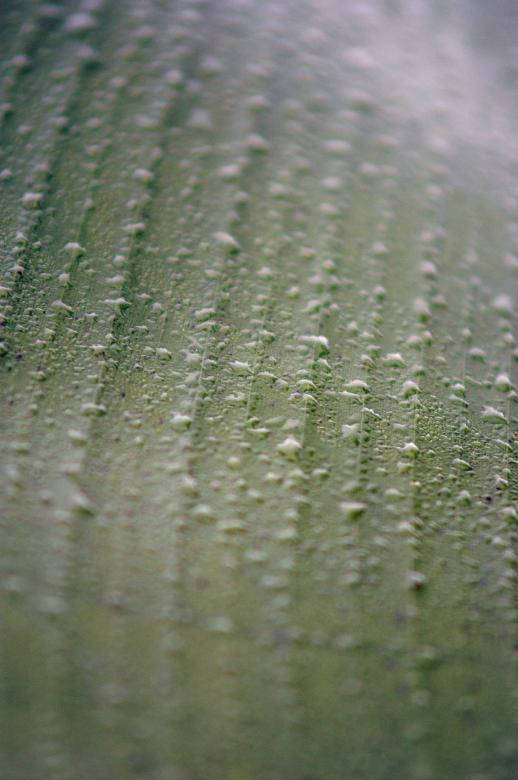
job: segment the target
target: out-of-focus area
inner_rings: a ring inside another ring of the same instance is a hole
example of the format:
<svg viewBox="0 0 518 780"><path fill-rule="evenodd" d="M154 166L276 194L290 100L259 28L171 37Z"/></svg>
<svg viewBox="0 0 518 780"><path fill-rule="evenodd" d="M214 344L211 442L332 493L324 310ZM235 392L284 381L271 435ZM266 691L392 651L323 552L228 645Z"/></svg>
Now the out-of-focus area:
<svg viewBox="0 0 518 780"><path fill-rule="evenodd" d="M516 295L518 266L518 4L509 0L220 0L0 0L0 750L0 780L513 780L518 763L516 658L518 503Z"/></svg>

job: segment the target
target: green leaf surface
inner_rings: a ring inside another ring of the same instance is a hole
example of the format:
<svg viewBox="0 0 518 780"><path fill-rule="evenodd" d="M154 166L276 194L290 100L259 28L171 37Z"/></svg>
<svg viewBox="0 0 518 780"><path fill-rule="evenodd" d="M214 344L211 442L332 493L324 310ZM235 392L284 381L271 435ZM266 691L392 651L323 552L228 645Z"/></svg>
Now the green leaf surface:
<svg viewBox="0 0 518 780"><path fill-rule="evenodd" d="M516 658L518 499L516 296L518 260L518 193L515 40L518 21L513 4L430 0L163 0L65 0L57 4L6 0L0 11L0 427L3 450L0 486L1 780L152 778L159 780L512 780L518 763Z"/></svg>

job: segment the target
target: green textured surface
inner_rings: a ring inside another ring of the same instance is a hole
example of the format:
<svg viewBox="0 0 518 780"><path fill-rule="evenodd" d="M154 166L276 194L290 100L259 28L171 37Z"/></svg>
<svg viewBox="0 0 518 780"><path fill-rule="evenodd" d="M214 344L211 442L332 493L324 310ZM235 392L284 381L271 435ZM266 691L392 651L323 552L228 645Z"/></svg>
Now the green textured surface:
<svg viewBox="0 0 518 780"><path fill-rule="evenodd" d="M518 170L515 13L510 2L470 3L309 0L200 0L36 3L3 2L0 12L0 436L3 447L0 488L0 779L314 780L513 780L518 762L516 653L518 500L516 299L518 258Z"/></svg>

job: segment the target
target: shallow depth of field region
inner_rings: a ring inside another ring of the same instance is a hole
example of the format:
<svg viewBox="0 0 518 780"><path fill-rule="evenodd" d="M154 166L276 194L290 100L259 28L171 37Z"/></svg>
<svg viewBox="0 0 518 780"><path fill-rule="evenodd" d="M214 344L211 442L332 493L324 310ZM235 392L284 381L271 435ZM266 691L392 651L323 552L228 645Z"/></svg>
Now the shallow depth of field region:
<svg viewBox="0 0 518 780"><path fill-rule="evenodd" d="M517 780L518 767L518 6L512 0L4 0L0 4L0 748L1 780Z"/></svg>

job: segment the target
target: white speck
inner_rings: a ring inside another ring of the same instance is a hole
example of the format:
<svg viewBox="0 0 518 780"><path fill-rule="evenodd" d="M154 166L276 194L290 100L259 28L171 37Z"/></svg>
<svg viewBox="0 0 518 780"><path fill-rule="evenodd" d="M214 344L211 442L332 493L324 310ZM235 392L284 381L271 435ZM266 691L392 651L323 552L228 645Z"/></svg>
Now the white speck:
<svg viewBox="0 0 518 780"><path fill-rule="evenodd" d="M334 261L330 259L327 259L323 261L322 265L323 269L330 272L336 270L336 265Z"/></svg>
<svg viewBox="0 0 518 780"><path fill-rule="evenodd" d="M76 259L79 256L84 253L84 249L80 245L79 243L75 242L69 242L65 245L64 249L68 254L72 260Z"/></svg>
<svg viewBox="0 0 518 780"><path fill-rule="evenodd" d="M182 490L186 495L195 496L198 494L198 485L197 480L193 477L189 475L184 475L182 478Z"/></svg>
<svg viewBox="0 0 518 780"><path fill-rule="evenodd" d="M472 470L472 467L470 463L463 459L459 458L454 458L452 462L452 465L465 470L467 471Z"/></svg>
<svg viewBox="0 0 518 780"><path fill-rule="evenodd" d="M256 94L258 95L253 95L246 99L245 103L247 107L253 110L258 110L266 108L269 106L269 102L267 98L260 94Z"/></svg>
<svg viewBox="0 0 518 780"><path fill-rule="evenodd" d="M179 413L175 413L172 418L171 422L173 429L179 431L183 431L188 429L192 423L192 418L187 415Z"/></svg>
<svg viewBox="0 0 518 780"><path fill-rule="evenodd" d="M247 141L247 146L251 151L258 152L267 152L270 148L269 144L262 136L258 134L253 133L248 136Z"/></svg>
<svg viewBox="0 0 518 780"><path fill-rule="evenodd" d="M194 352L187 351L185 354L185 359L187 364L190 365L196 365L202 362L202 355L198 353Z"/></svg>
<svg viewBox="0 0 518 780"><path fill-rule="evenodd" d="M273 273L272 269L268 266L263 266L256 271L257 275L261 278L267 280L269 280L273 278Z"/></svg>
<svg viewBox="0 0 518 780"><path fill-rule="evenodd" d="M88 402L81 405L81 413L87 416L100 416L106 413L106 407L102 404L97 404L92 402Z"/></svg>
<svg viewBox="0 0 518 780"><path fill-rule="evenodd" d="M79 33L88 31L96 27L98 23L95 17L89 13L80 12L69 15L65 21L65 28L68 32Z"/></svg>
<svg viewBox="0 0 518 780"><path fill-rule="evenodd" d="M163 360L168 360L172 359L172 354L168 349L161 347L157 348L156 349L156 353L159 358Z"/></svg>
<svg viewBox="0 0 518 780"><path fill-rule="evenodd" d="M66 304L61 300L56 300L51 303L51 308L72 313L73 311L72 307Z"/></svg>
<svg viewBox="0 0 518 780"><path fill-rule="evenodd" d="M327 216L336 216L339 212L339 211L336 205L325 202L321 202L319 206L319 211L323 214Z"/></svg>
<svg viewBox="0 0 518 780"><path fill-rule="evenodd" d="M221 520L218 522L216 527L218 531L230 535L239 534L245 531L245 527L242 522L237 519L231 519L229 520Z"/></svg>
<svg viewBox="0 0 518 780"><path fill-rule="evenodd" d="M232 632L234 628L234 624L230 618L223 616L213 617L207 620L207 629L212 632L217 633L227 634Z"/></svg>
<svg viewBox="0 0 518 780"><path fill-rule="evenodd" d="M117 298L113 299L108 298L103 301L104 304L116 307L124 308L131 305L129 301L122 297Z"/></svg>
<svg viewBox="0 0 518 780"><path fill-rule="evenodd" d="M482 349L477 347L473 347L468 351L468 355L474 360L482 362L486 359L486 352Z"/></svg>
<svg viewBox="0 0 518 780"><path fill-rule="evenodd" d="M431 278L437 276L437 267L433 262L429 261L424 261L420 264L420 268L423 275Z"/></svg>
<svg viewBox="0 0 518 780"><path fill-rule="evenodd" d="M514 506L503 507L500 511L502 517L506 518L510 521L514 521L518 519L518 513Z"/></svg>
<svg viewBox="0 0 518 780"><path fill-rule="evenodd" d="M354 379L346 384L345 387L347 390L352 391L361 390L366 393L370 392L370 388L368 384L364 381L360 379Z"/></svg>
<svg viewBox="0 0 518 780"><path fill-rule="evenodd" d="M341 180L337 177L327 177L322 180L322 187L326 190L332 192L336 192L340 190L343 185Z"/></svg>
<svg viewBox="0 0 518 780"><path fill-rule="evenodd" d="M229 181L235 180L239 177L241 170L240 165L236 164L228 164L220 168L218 172L219 176L224 180Z"/></svg>
<svg viewBox="0 0 518 780"><path fill-rule="evenodd" d="M406 398L418 392L419 392L419 387L415 381L408 380L403 383L403 387L402 394Z"/></svg>
<svg viewBox="0 0 518 780"><path fill-rule="evenodd" d="M298 533L296 529L292 526L286 526L278 531L276 534L276 538L280 541L291 541L297 539Z"/></svg>
<svg viewBox="0 0 518 780"><path fill-rule="evenodd" d="M388 253L388 249L384 243L380 242L376 242L373 246L372 248L372 252L374 256L378 257L382 257L387 255Z"/></svg>
<svg viewBox="0 0 518 780"><path fill-rule="evenodd" d="M138 127L146 129L152 129L158 127L158 119L152 115L148 114L138 114L135 118L135 123Z"/></svg>
<svg viewBox="0 0 518 780"><path fill-rule="evenodd" d="M213 509L207 504L199 504L192 509L193 516L200 520L207 521L211 521L215 519L215 515Z"/></svg>
<svg viewBox="0 0 518 780"><path fill-rule="evenodd" d="M320 335L304 335L299 338L303 342L309 344L317 345L321 347L321 352L329 352L329 342L326 336Z"/></svg>
<svg viewBox="0 0 518 780"><path fill-rule="evenodd" d="M403 367L406 365L404 360L400 353L389 353L384 357L384 362L390 366L397 367Z"/></svg>
<svg viewBox="0 0 518 780"><path fill-rule="evenodd" d="M361 502L340 502L340 509L344 516L349 520L356 520L365 512L366 508L366 504Z"/></svg>
<svg viewBox="0 0 518 780"><path fill-rule="evenodd" d="M211 117L209 111L200 108L196 108L192 110L187 122L187 126L196 129L205 130L209 130L212 125Z"/></svg>
<svg viewBox="0 0 518 780"><path fill-rule="evenodd" d="M410 571L407 575L407 581L408 587L414 590L420 590L426 585L427 581L426 577L423 573L415 571Z"/></svg>
<svg viewBox="0 0 518 780"><path fill-rule="evenodd" d="M419 317L423 321L428 319L430 315L430 311L429 307L427 303L424 299L420 298L416 298L414 301L413 306L415 312Z"/></svg>
<svg viewBox="0 0 518 780"><path fill-rule="evenodd" d="M461 383L455 383L452 387L453 392L458 395L464 396L465 394L465 386Z"/></svg>
<svg viewBox="0 0 518 780"><path fill-rule="evenodd" d="M165 75L165 81L169 84L173 86L179 85L183 80L183 75L181 71L176 69L170 69Z"/></svg>
<svg viewBox="0 0 518 780"><path fill-rule="evenodd" d="M502 412L491 406L484 406L482 413L482 417L485 422L500 424L507 424L507 420L505 416Z"/></svg>
<svg viewBox="0 0 518 780"><path fill-rule="evenodd" d="M461 490L457 498L458 503L463 505L467 505L471 504L472 500L471 493L467 490Z"/></svg>
<svg viewBox="0 0 518 780"><path fill-rule="evenodd" d="M248 375L251 371L251 367L248 362L238 361L237 360L230 362L230 366L236 374L244 376L244 375Z"/></svg>
<svg viewBox="0 0 518 780"><path fill-rule="evenodd" d="M201 71L207 75L213 75L217 74L221 72L223 67L221 61L217 58L212 55L207 55L201 60L200 67Z"/></svg>
<svg viewBox="0 0 518 780"><path fill-rule="evenodd" d="M202 322L207 320L215 316L216 312L215 308L209 307L204 308L195 311L195 317L198 322Z"/></svg>
<svg viewBox="0 0 518 780"><path fill-rule="evenodd" d="M141 222L131 223L125 226L124 229L125 232L133 236L136 236L144 232L145 228L145 223Z"/></svg>
<svg viewBox="0 0 518 780"><path fill-rule="evenodd" d="M87 436L81 431L74 429L68 429L68 436L71 442L77 446L84 446L87 442Z"/></svg>
<svg viewBox="0 0 518 780"><path fill-rule="evenodd" d="M398 448L402 454L406 457L411 458L415 458L419 452L419 448L417 446L414 442L407 442L400 448Z"/></svg>
<svg viewBox="0 0 518 780"><path fill-rule="evenodd" d="M346 152L350 151L351 147L349 143L343 140L339 139L329 139L324 142L324 149L332 154L339 155L345 154Z"/></svg>
<svg viewBox="0 0 518 780"><path fill-rule="evenodd" d="M235 253L239 252L240 248L238 243L234 237L228 233L223 231L216 231L214 235L215 240L224 248L231 253Z"/></svg>
<svg viewBox="0 0 518 780"><path fill-rule="evenodd" d="M140 181L147 184L152 181L154 177L152 172L147 169L139 168L134 171L133 176L134 180Z"/></svg>
<svg viewBox="0 0 518 780"><path fill-rule="evenodd" d="M354 423L352 424L346 424L342 425L342 433L345 439L352 439L357 440L359 431L359 427L360 427L358 423Z"/></svg>
<svg viewBox="0 0 518 780"><path fill-rule="evenodd" d="M495 386L498 390L502 392L506 392L512 389L512 385L508 374L504 373L500 373L495 380Z"/></svg>
<svg viewBox="0 0 518 780"><path fill-rule="evenodd" d="M301 451L302 446L298 440L292 436L288 436L286 439L277 445L277 449L279 453L289 459L295 459Z"/></svg>
<svg viewBox="0 0 518 780"><path fill-rule="evenodd" d="M22 203L25 208L30 209L35 209L39 207L43 198L43 193L39 192L26 192L22 198Z"/></svg>
<svg viewBox="0 0 518 780"><path fill-rule="evenodd" d="M492 306L495 311L503 316L509 317L513 315L513 302L510 296L506 294L503 294L496 297L493 301Z"/></svg>
<svg viewBox="0 0 518 780"><path fill-rule="evenodd" d="M283 198L289 195L290 189L286 186L287 185L277 181L270 183L269 192L274 198Z"/></svg>
<svg viewBox="0 0 518 780"><path fill-rule="evenodd" d="M91 502L85 494L81 492L77 491L72 497L72 507L75 512L79 514L84 514L89 515L93 514L93 506Z"/></svg>

